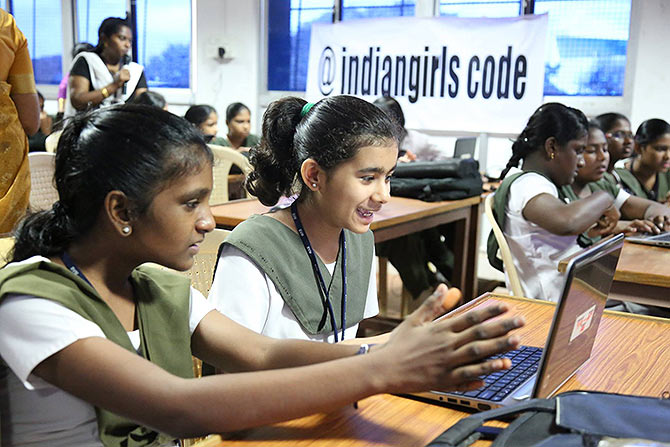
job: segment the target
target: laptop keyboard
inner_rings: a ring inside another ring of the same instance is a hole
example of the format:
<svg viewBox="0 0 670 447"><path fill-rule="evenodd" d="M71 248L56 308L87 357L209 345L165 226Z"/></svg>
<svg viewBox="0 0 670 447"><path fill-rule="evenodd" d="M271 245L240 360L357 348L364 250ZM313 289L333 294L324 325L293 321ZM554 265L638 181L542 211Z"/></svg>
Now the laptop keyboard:
<svg viewBox="0 0 670 447"><path fill-rule="evenodd" d="M479 389L465 392L450 392L453 394L495 401L501 401L515 390L535 373L536 373L541 359L543 349L538 347L522 346L517 349L501 354L490 357L490 359L502 358L505 357L511 359L512 365L510 369L496 372L481 378L485 381L485 385Z"/></svg>

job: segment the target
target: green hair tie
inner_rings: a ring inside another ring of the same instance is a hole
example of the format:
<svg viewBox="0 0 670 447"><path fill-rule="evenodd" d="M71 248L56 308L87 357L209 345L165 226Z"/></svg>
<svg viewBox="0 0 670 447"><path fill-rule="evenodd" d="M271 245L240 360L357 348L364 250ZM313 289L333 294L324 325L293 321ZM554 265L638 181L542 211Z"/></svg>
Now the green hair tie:
<svg viewBox="0 0 670 447"><path fill-rule="evenodd" d="M316 103L311 103L307 102L303 107L300 114L301 118L305 116L311 109L315 104Z"/></svg>

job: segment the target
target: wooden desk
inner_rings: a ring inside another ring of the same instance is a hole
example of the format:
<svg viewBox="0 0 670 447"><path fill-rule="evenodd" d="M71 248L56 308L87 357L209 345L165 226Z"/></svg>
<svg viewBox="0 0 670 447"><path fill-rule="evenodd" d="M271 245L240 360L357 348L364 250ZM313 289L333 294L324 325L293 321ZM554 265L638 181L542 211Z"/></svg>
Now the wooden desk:
<svg viewBox="0 0 670 447"><path fill-rule="evenodd" d="M666 307L670 307L670 249L639 244L625 242L617 267L609 297L613 299L624 301L633 301L642 304L648 304Z"/></svg>
<svg viewBox="0 0 670 447"><path fill-rule="evenodd" d="M360 401L358 411L349 406L326 414L318 414L282 423L224 435L225 443L208 443L207 446L349 446L424 446L453 424L467 415L467 413L442 406L391 395L378 395ZM591 359L581 370L561 387L559 392L577 389L597 390L659 397L664 390L670 390L670 379L667 372L670 367L670 347L667 343L667 334L670 329L670 320L606 311L601 322ZM526 316L527 325L518 331L523 345L543 346L548 332L555 304L548 302L497 295L486 295L452 312L456 314L467 308L489 304L493 301L504 301L515 307L518 314Z"/></svg>
<svg viewBox="0 0 670 447"><path fill-rule="evenodd" d="M375 242L381 242L451 222L455 222L455 240L462 242L455 247L454 285L461 289L466 300L474 299L476 288L477 245L481 197L477 196L460 200L440 202L426 202L414 199L392 197L375 216L371 228L374 233ZM217 226L228 229L233 228L253 214L262 214L270 209L255 199L242 199L211 207ZM384 313L386 304L385 283L382 277L384 272L380 271L380 310Z"/></svg>
<svg viewBox="0 0 670 447"><path fill-rule="evenodd" d="M670 307L670 249L632 243L624 241L622 251L617 265L613 283L608 297L612 299L666 307ZM559 271L565 271L568 259L560 260Z"/></svg>

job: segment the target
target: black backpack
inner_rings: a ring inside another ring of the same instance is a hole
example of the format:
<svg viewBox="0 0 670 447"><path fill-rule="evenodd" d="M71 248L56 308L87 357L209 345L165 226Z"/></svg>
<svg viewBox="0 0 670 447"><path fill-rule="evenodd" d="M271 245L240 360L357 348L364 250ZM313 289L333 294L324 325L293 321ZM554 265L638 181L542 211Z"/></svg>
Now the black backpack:
<svg viewBox="0 0 670 447"><path fill-rule="evenodd" d="M596 447L602 438L627 439L637 439L662 442L670 442L670 400L656 398L597 392L577 391L570 391L558 395L550 399L532 399L516 405L499 408L475 414L463 419L443 433L431 443L428 447L467 447L479 439L493 440L492 447ZM483 426L484 422L494 420L508 420L514 418L506 428Z"/></svg>

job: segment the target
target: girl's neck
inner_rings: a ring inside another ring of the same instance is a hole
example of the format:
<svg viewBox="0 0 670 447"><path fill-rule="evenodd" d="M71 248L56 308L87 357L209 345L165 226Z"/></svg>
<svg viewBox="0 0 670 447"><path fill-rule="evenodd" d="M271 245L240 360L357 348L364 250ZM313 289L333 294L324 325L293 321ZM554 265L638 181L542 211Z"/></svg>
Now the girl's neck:
<svg viewBox="0 0 670 447"><path fill-rule="evenodd" d="M309 198L297 204L298 214L313 249L317 253L324 263L329 264L336 261L339 249L339 238L342 228L336 227L329 224L324 218L326 212L319 207L314 201Z"/></svg>
<svg viewBox="0 0 670 447"><path fill-rule="evenodd" d="M234 137L230 134L227 134L228 139L234 149L238 149L242 144L245 138L239 137L241 136Z"/></svg>
<svg viewBox="0 0 670 447"><path fill-rule="evenodd" d="M120 254L103 241L97 241L97 237L92 235L71 244L67 251L73 262L82 272L102 296L105 290L120 295L126 295L129 291L130 284L128 278L136 266L129 263L127 257Z"/></svg>
<svg viewBox="0 0 670 447"><path fill-rule="evenodd" d="M531 155L524 159L521 170L526 171L533 171L541 173L547 177L550 177L549 172L546 161L539 157L531 156L535 154L531 154Z"/></svg>
<svg viewBox="0 0 670 447"><path fill-rule="evenodd" d="M636 158L631 161L631 169L635 177L644 185L649 189L649 184L653 185L655 182L656 174L657 174L655 169L645 166L641 163L639 158Z"/></svg>
<svg viewBox="0 0 670 447"><path fill-rule="evenodd" d="M109 53L104 50L100 53L100 57L106 65L110 70L111 71L118 71L119 66L120 62L120 58L114 55L110 55Z"/></svg>

